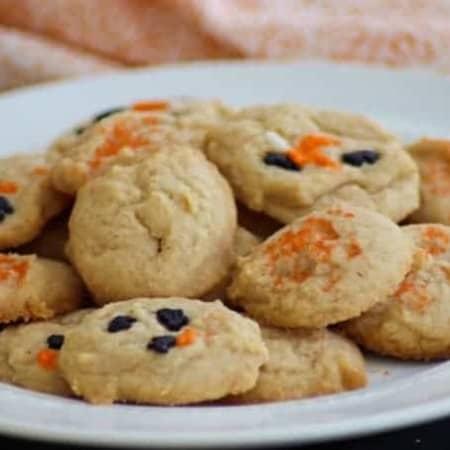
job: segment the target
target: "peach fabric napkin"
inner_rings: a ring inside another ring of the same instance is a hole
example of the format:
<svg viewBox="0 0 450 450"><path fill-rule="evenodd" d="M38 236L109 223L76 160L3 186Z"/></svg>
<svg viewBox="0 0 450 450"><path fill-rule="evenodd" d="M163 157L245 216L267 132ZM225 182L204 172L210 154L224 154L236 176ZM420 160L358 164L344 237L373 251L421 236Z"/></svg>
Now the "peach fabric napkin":
<svg viewBox="0 0 450 450"><path fill-rule="evenodd" d="M450 0L101 0L0 0L0 89L56 78L108 70L121 67L191 60L238 58L324 58L401 66L427 65L440 70L450 71Z"/></svg>

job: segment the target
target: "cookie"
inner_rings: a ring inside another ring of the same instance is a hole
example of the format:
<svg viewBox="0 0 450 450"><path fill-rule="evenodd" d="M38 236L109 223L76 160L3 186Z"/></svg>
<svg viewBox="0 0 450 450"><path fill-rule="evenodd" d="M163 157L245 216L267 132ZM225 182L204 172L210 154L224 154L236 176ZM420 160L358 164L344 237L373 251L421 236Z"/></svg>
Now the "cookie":
<svg viewBox="0 0 450 450"><path fill-rule="evenodd" d="M212 164L207 161L201 152L185 147L173 147L153 154L139 164L113 167L107 173L92 180L79 191L69 223L69 236L68 252L71 260L99 304L137 297L180 296L197 297L211 290L227 273L234 259L233 242L236 226L236 210L231 190L227 183Z"/></svg>
<svg viewBox="0 0 450 450"><path fill-rule="evenodd" d="M380 354L393 356L402 359L425 360L446 358L450 357L450 228L442 225L412 225L404 228L404 233L414 241L417 247L414 266L389 301L381 303L358 318L350 321L342 326L346 333L366 348Z"/></svg>
<svg viewBox="0 0 450 450"><path fill-rule="evenodd" d="M298 329L292 330L262 327L262 335L269 352L269 360L262 366L256 386L252 389L230 400L234 403L251 403L281 401L298 399L336 393L361 388L367 385L367 377L364 359L358 348L350 341L336 334L325 329L311 330Z"/></svg>
<svg viewBox="0 0 450 450"><path fill-rule="evenodd" d="M387 297L395 291L412 265L414 247L410 238L403 233L399 227L384 216L372 211L343 204L339 206L318 211L299 219L282 229L255 249L248 256L239 259L228 294L233 304L242 308L251 316L257 320L272 326L316 328L339 322L359 315Z"/></svg>
<svg viewBox="0 0 450 450"><path fill-rule="evenodd" d="M170 143L181 143L200 148L203 144L204 137L209 123L217 120L222 110L221 104L213 102L188 102L171 104L167 102L158 101L154 102L139 102L128 108L118 108L98 114L89 126L83 125L57 139L50 148L48 158L53 165L52 178L55 188L73 196L87 180L115 164L126 164L137 159L145 158L148 153L160 148L164 149Z"/></svg>
<svg viewBox="0 0 450 450"><path fill-rule="evenodd" d="M20 155L1 159L0 164L0 249L7 249L18 246L32 240L38 235L49 220L58 214L68 205L69 199L64 195L54 190L51 184L49 167L45 163L42 155Z"/></svg>
<svg viewBox="0 0 450 450"><path fill-rule="evenodd" d="M16 252L20 254L35 254L41 257L63 261L67 261L67 257L65 253L65 247L68 241L68 225L67 225L69 214L64 214L52 220L51 220L34 240L15 249Z"/></svg>
<svg viewBox="0 0 450 450"><path fill-rule="evenodd" d="M38 257L34 255L21 255L3 252L0 256L0 323L8 323L20 320L27 321L37 319L50 319L57 315L73 311L79 308L83 299L83 284L73 269L67 264L60 262Z"/></svg>
<svg viewBox="0 0 450 450"><path fill-rule="evenodd" d="M65 334L70 328L79 323L84 316L92 310L84 309L50 321L42 321L8 327L0 333L0 381L9 383L36 391L63 396L70 396L72 392L69 386L61 375L58 366L58 360L59 352L64 343Z"/></svg>
<svg viewBox="0 0 450 450"><path fill-rule="evenodd" d="M258 106L242 110L227 121L211 129L205 151L208 158L216 164L232 186L238 200L253 210L264 213L284 223L288 223L310 212L326 196L325 207L337 200L345 200L358 206L371 207L395 221L400 221L417 208L419 203L419 183L417 167L398 141L375 123L361 116L333 111L324 111L296 105Z"/></svg>
<svg viewBox="0 0 450 450"><path fill-rule="evenodd" d="M150 299L141 298L108 305L88 315L80 325L66 334L65 343L60 354L60 368L74 392L90 402L105 404L122 401L168 405L197 403L247 391L255 385L260 367L267 359L267 350L262 340L258 325L223 306L220 302L209 303L180 298Z"/></svg>
<svg viewBox="0 0 450 450"><path fill-rule="evenodd" d="M421 204L419 209L410 216L411 221L419 223L440 223L450 225L450 140L422 139L409 147L408 150L418 165L421 179Z"/></svg>

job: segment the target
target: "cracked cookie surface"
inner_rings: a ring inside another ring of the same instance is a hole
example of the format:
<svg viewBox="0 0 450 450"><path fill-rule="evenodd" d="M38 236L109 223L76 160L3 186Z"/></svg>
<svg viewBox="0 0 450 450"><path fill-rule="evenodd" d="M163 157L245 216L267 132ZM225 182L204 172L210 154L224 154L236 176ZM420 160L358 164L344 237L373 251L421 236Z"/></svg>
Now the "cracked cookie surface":
<svg viewBox="0 0 450 450"><path fill-rule="evenodd" d="M226 122L213 128L209 135L205 153L219 168L233 187L236 197L250 209L263 212L284 223L288 223L308 213L317 206L327 206L337 200L344 200L358 206L374 209L398 223L419 206L419 183L417 167L396 138L385 131L377 124L364 117L342 112L318 110L297 105L282 104L270 106L259 106L243 109Z"/></svg>
<svg viewBox="0 0 450 450"><path fill-rule="evenodd" d="M164 149L169 143L181 143L201 149L207 128L228 111L220 102L208 101L180 101L176 102L162 101L137 102L127 107L114 109L99 114L90 122L86 122L64 134L51 145L47 157L53 165L52 178L55 187L68 194L74 195L85 182L116 164L129 164L160 148Z"/></svg>
<svg viewBox="0 0 450 450"><path fill-rule="evenodd" d="M415 241L416 253L414 265L394 294L389 299L365 313L360 317L342 325L345 332L353 339L365 347L377 353L388 355L403 359L414 359L423 360L449 358L450 351L450 228L442 225L412 225L403 228L404 233Z"/></svg>
<svg viewBox="0 0 450 450"><path fill-rule="evenodd" d="M165 405L194 403L221 398L229 394L238 394L250 389L255 385L260 367L267 359L267 352L257 323L230 310L219 302L207 303L196 300L179 298L149 299L140 298L108 305L87 316L82 323L67 334L60 356L60 367L75 393L93 403L111 403L115 401L127 401Z"/></svg>
<svg viewBox="0 0 450 450"><path fill-rule="evenodd" d="M234 259L233 240L236 228L236 209L231 191L227 183L217 170L199 151L185 147L173 147L154 153L144 161L134 165L112 167L110 171L90 181L79 191L69 223L70 237L68 247L69 257L99 304L142 296L151 297L181 295L189 297L201 296L223 279Z"/></svg>
<svg viewBox="0 0 450 450"><path fill-rule="evenodd" d="M412 265L414 247L410 238L403 233L399 227L387 218L373 211L342 204L338 206L317 211L284 227L244 257L239 259L228 294L231 304L241 307L253 318L273 326L317 328L358 316L395 291Z"/></svg>

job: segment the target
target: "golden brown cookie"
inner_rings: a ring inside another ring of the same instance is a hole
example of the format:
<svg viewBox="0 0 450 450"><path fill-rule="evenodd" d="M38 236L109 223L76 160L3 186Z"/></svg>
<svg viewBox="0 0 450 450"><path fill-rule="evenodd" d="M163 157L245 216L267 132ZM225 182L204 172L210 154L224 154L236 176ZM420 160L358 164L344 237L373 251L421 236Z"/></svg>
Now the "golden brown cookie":
<svg viewBox="0 0 450 450"><path fill-rule="evenodd" d="M58 192L52 187L50 179L50 170L42 155L20 155L2 159L0 163L0 249L8 249L29 242L39 235L47 222L62 211L69 203L68 197Z"/></svg>
<svg viewBox="0 0 450 450"><path fill-rule="evenodd" d="M236 114L226 122L211 128L205 153L216 164L232 186L237 199L253 210L263 212L284 223L289 223L321 204L329 205L334 200L344 200L358 206L370 207L398 222L417 208L419 203L419 184L417 167L396 138L389 134L377 124L362 116L334 111L325 111L297 105L282 104L269 106L258 106L247 108Z"/></svg>
<svg viewBox="0 0 450 450"><path fill-rule="evenodd" d="M81 307L84 292L82 283L76 273L68 264L30 255L7 254L3 253L0 257L0 323L8 323L20 320L50 319L57 315L73 311Z"/></svg>
<svg viewBox="0 0 450 450"><path fill-rule="evenodd" d="M84 316L92 310L84 309L50 321L41 321L8 327L0 333L0 380L9 383L37 391L64 396L71 396L72 392L69 386L60 374L58 363L59 351L64 343L65 334L70 328L79 323Z"/></svg>
<svg viewBox="0 0 450 450"><path fill-rule="evenodd" d="M380 354L406 359L425 360L446 358L450 357L450 228L442 225L414 225L403 228L404 233L414 241L417 247L416 251L415 264L395 293L388 301L377 305L360 317L342 325L346 333L366 348Z"/></svg>
<svg viewBox="0 0 450 450"><path fill-rule="evenodd" d="M115 164L126 164L137 159L145 158L147 154L157 149L164 148L171 143L178 143L195 147L201 149L206 132L210 124L216 122L227 109L219 102L171 101L147 101L136 103L126 108L118 108L98 114L90 123L85 123L73 131L64 134L51 145L47 158L53 163L52 177L54 185L63 192L74 195L85 182Z"/></svg>
<svg viewBox="0 0 450 450"><path fill-rule="evenodd" d="M201 152L185 147L174 147L156 152L139 164L113 167L107 173L92 180L79 191L69 224L70 235L68 249L70 258L99 304L141 296L149 297L183 295L189 297L200 296L212 289L227 273L234 259L233 240L236 228L236 211L231 189L215 167L205 159Z"/></svg>
<svg viewBox="0 0 450 450"><path fill-rule="evenodd" d="M245 257L239 259L228 294L233 304L241 307L253 318L272 326L317 328L358 316L394 292L412 265L414 247L410 238L403 233L399 227L384 216L372 211L342 204L331 208L317 211L296 221L280 230Z"/></svg>
<svg viewBox="0 0 450 450"><path fill-rule="evenodd" d="M145 299L140 298L108 305L88 315L81 323L66 334L65 342L60 355L60 366L63 374L76 394L93 403L107 404L116 401L127 401L167 405L197 403L247 391L255 385L260 367L267 359L267 350L262 340L260 330L256 323L226 308L219 302L208 303L190 299L177 298Z"/></svg>
<svg viewBox="0 0 450 450"><path fill-rule="evenodd" d="M350 341L326 329L310 330L299 329L291 330L262 327L262 335L269 352L269 360L262 366L256 386L251 390L232 399L235 403L250 403L282 401L318 396L362 388L367 384L367 377L364 359L358 348Z"/></svg>

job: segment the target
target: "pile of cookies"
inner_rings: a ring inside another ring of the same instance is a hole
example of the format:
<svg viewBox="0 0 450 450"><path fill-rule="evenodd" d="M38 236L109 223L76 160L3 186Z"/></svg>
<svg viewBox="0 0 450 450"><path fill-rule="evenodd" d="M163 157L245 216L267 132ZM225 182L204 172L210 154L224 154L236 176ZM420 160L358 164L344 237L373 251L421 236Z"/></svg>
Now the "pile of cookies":
<svg viewBox="0 0 450 450"><path fill-rule="evenodd" d="M364 358L357 345L381 355L414 360L442 359L450 356L450 221L450 142L425 139L405 149L397 138L372 121L359 115L288 104L232 109L218 101L143 101L102 113L58 137L44 154L12 156L0 162L0 381L56 395L79 397L93 403L129 402L174 405L213 401L234 404L290 400L357 389L368 384Z"/></svg>

